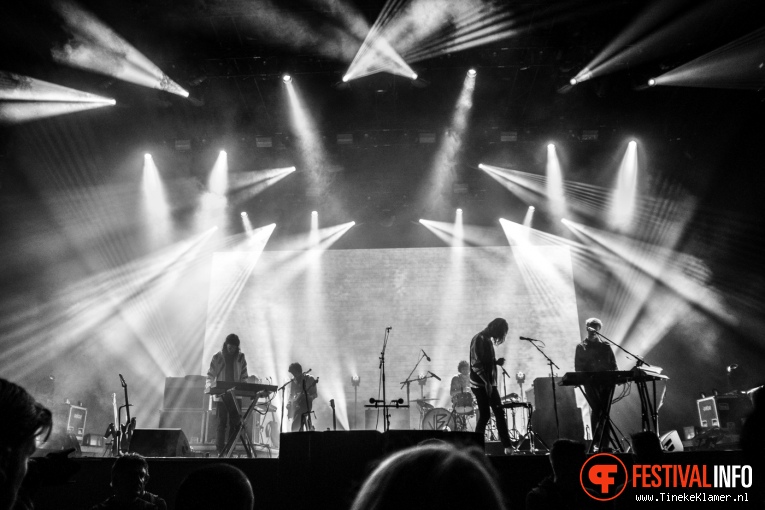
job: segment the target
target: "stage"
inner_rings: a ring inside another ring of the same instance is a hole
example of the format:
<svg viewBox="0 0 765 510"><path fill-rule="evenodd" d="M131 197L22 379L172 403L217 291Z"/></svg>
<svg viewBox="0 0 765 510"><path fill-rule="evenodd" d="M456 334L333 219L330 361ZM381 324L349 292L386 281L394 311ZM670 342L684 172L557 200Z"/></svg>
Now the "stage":
<svg viewBox="0 0 765 510"><path fill-rule="evenodd" d="M460 433L424 433L420 431L398 431L381 441L382 436L372 431L356 432L319 432L294 434L282 450L279 458L234 458L222 460L214 458L148 458L151 479L146 489L163 497L173 509L175 491L188 473L209 463L227 462L243 470L252 484L256 499L255 508L274 510L304 508L347 509L364 478L387 453L415 444L427 436L463 444L465 440ZM41 510L86 509L110 496L109 478L113 458L84 457L76 460L82 468L67 485L41 489L36 499L36 509ZM523 510L526 493L552 472L547 453L510 455L488 455L488 460L497 473L502 492L510 509ZM664 453L662 464L708 466L745 464L740 450ZM738 494L744 489L708 489L708 492ZM617 454L629 469L633 462L630 454ZM502 451L497 446L489 444L486 451ZM673 489L678 494L682 489Z"/></svg>

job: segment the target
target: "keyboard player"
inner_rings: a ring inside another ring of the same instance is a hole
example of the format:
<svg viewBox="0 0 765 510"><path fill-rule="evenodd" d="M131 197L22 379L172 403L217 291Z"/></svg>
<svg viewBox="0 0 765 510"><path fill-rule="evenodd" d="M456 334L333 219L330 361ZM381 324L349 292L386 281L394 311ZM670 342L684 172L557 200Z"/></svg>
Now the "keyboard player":
<svg viewBox="0 0 765 510"><path fill-rule="evenodd" d="M602 322L596 318L589 318L585 323L587 335L576 348L575 357L575 371L596 372L618 370L614 354L610 344L602 341L597 333L602 327ZM593 438L599 422L608 405L608 400L611 388L606 384L585 383L583 388L591 409L590 416ZM601 436L603 440L599 447L606 446L610 431L606 429ZM606 428L611 426L606 419Z"/></svg>
<svg viewBox="0 0 765 510"><path fill-rule="evenodd" d="M212 386L218 381L239 382L249 381L247 364L244 353L240 349L240 338L234 333L227 335L221 350L213 355L207 375L205 393L209 394ZM219 455L224 449L228 439L238 431L241 420L238 407L229 393L213 396L216 406L216 413L218 421L216 440L216 448ZM231 402L224 402L223 398L228 398Z"/></svg>

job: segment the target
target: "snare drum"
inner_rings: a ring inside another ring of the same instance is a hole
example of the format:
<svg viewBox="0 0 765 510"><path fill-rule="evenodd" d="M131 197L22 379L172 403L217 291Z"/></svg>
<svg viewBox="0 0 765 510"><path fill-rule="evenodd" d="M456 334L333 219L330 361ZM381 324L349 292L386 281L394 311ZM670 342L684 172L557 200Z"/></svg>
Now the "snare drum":
<svg viewBox="0 0 765 510"><path fill-rule="evenodd" d="M454 431L456 427L454 418L449 411L443 408L434 408L426 413L423 418L422 425L422 430L445 430Z"/></svg>
<svg viewBox="0 0 765 510"><path fill-rule="evenodd" d="M464 415L470 415L474 413L473 394L468 392L462 392L460 393L456 393L452 398L452 402L454 410L457 414Z"/></svg>

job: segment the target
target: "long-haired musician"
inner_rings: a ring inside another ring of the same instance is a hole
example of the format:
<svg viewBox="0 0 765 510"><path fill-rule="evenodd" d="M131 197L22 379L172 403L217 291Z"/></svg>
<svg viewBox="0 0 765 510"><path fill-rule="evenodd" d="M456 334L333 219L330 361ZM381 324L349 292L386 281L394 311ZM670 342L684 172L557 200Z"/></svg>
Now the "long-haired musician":
<svg viewBox="0 0 765 510"><path fill-rule="evenodd" d="M500 345L504 342L509 329L507 321L502 318L495 318L486 327L472 338L470 346L470 384L479 408L475 431L483 436L490 417L490 408L494 413L499 435L503 445L505 454L512 454L512 446L500 397L497 388L497 365L504 364L504 358L496 359L494 345Z"/></svg>
<svg viewBox="0 0 765 510"><path fill-rule="evenodd" d="M207 375L205 393L209 393L216 381L241 382L248 378L248 370L245 356L240 349L240 338L234 333L227 335L221 350L213 356ZM217 417L218 421L216 441L216 448L219 454L223 451L228 439L238 431L241 419L236 406L226 406L221 397L215 395ZM228 427L228 435L225 433Z"/></svg>

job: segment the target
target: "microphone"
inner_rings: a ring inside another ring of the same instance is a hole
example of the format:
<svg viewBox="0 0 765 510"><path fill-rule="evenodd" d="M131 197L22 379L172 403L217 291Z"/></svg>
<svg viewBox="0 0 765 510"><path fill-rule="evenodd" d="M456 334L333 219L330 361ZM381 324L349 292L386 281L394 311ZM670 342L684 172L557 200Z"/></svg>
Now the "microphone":
<svg viewBox="0 0 765 510"><path fill-rule="evenodd" d="M126 386L126 383L122 375L123 374L118 374L121 382L121 384L123 387Z"/></svg>
<svg viewBox="0 0 765 510"><path fill-rule="evenodd" d="M427 355L423 349L421 349L421 351L424 355L428 361L429 363L431 360L431 358Z"/></svg>
<svg viewBox="0 0 765 510"><path fill-rule="evenodd" d="M530 338L521 336L519 337L521 340L534 342L536 341L540 341L532 338Z"/></svg>
<svg viewBox="0 0 765 510"><path fill-rule="evenodd" d="M312 369L310 369L304 372L303 371L303 375L306 375L312 371Z"/></svg>
<svg viewBox="0 0 765 510"><path fill-rule="evenodd" d="M433 377L440 381L441 381L441 378L439 377L435 374L429 371L427 372Z"/></svg>
<svg viewBox="0 0 765 510"><path fill-rule="evenodd" d="M586 329L589 331L591 331L596 333L599 331L596 329L588 326Z"/></svg>
<svg viewBox="0 0 765 510"><path fill-rule="evenodd" d="M392 330L392 326L388 326L390 327L386 327L386 331L388 331Z"/></svg>

